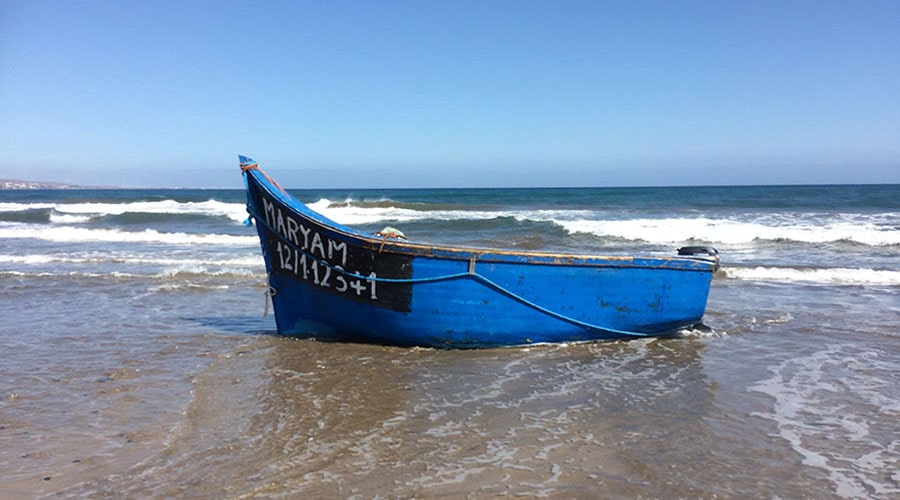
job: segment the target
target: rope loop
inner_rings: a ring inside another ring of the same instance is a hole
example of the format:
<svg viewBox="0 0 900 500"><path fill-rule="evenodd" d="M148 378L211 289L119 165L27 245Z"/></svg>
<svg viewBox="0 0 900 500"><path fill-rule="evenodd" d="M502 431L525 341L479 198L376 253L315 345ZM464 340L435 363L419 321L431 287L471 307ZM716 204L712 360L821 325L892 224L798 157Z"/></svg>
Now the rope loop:
<svg viewBox="0 0 900 500"><path fill-rule="evenodd" d="M241 163L240 168L243 174L246 174L253 170L257 171L266 178L268 182L279 189L282 193L287 194L287 191L276 181L272 178L264 171L260 168L257 162L251 160L253 163Z"/></svg>

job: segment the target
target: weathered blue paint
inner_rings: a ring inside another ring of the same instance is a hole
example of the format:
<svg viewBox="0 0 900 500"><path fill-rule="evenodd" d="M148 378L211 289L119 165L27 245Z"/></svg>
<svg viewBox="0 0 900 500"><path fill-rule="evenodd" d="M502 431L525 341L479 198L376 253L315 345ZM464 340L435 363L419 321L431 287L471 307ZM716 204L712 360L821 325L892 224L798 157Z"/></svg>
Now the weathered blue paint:
<svg viewBox="0 0 900 500"><path fill-rule="evenodd" d="M452 348L472 348L665 335L700 322L705 309L712 276L718 265L718 256L638 257L596 256L425 245L372 235L338 224L313 211L283 190L248 158L241 157L248 197L247 209L256 224L267 269L278 331L282 334L327 339Z"/></svg>

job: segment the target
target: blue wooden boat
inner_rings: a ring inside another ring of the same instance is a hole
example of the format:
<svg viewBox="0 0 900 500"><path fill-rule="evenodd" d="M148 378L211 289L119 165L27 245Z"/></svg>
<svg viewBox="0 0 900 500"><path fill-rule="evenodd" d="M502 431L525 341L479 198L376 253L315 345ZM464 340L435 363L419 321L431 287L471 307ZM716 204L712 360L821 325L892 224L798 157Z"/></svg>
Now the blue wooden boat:
<svg viewBox="0 0 900 500"><path fill-rule="evenodd" d="M239 157L247 188L247 208L261 241L278 331L282 334L334 340L445 348L474 348L613 339L667 335L700 322L706 306L711 280L719 262L716 250L706 247L686 247L672 257L600 256L446 246L406 241L395 234L370 234L339 224L308 208L266 175L251 158Z"/></svg>

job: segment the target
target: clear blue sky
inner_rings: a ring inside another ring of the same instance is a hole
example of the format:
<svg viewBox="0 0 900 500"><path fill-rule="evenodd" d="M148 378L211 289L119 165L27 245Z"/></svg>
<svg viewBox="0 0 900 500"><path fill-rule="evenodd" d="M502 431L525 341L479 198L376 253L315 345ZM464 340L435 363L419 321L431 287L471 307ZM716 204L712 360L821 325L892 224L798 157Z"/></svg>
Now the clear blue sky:
<svg viewBox="0 0 900 500"><path fill-rule="evenodd" d="M580 186L900 182L900 1L550 1L253 1L0 0L0 178L61 181L93 185L241 187L236 154L251 155L288 187Z"/></svg>

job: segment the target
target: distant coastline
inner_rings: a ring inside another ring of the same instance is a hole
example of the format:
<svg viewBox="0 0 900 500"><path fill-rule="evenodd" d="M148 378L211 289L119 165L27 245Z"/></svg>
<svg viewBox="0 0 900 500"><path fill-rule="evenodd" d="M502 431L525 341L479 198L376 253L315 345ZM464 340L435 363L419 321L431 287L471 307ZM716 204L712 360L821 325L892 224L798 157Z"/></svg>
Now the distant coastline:
<svg viewBox="0 0 900 500"><path fill-rule="evenodd" d="M42 182L4 179L0 179L0 190L28 190L51 189L76 189L83 188L83 186L62 183L50 182Z"/></svg>

